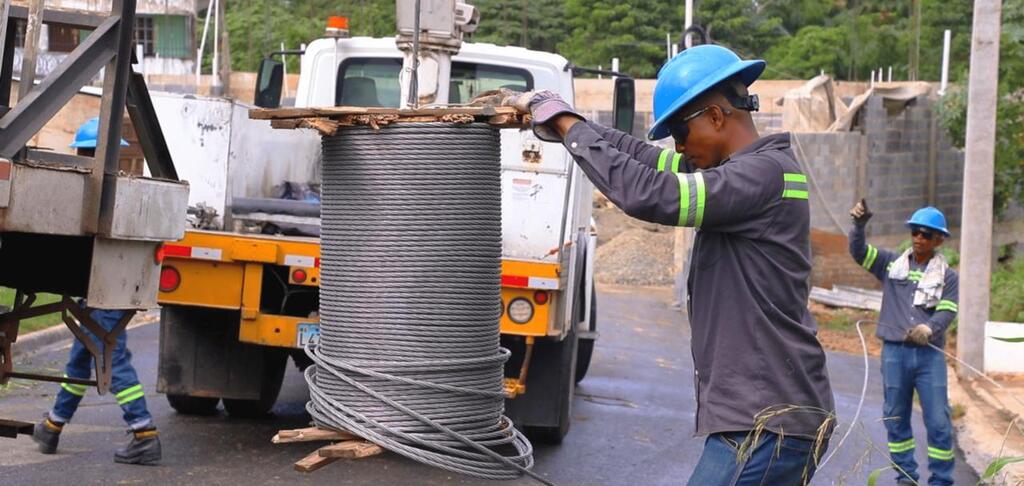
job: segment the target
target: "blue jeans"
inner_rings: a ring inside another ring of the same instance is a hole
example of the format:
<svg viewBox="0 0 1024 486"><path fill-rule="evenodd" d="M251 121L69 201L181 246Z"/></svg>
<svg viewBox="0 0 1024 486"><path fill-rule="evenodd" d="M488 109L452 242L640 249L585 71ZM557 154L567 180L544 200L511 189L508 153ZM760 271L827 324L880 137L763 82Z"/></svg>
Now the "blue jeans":
<svg viewBox="0 0 1024 486"><path fill-rule="evenodd" d="M947 393L947 369L943 354L933 348L886 341L882 351L882 371L884 387L884 420L888 435L888 445L892 461L901 468L897 477L918 480L917 464L914 458L915 445L911 425L911 415L915 388L920 401L927 433L929 485L944 486L953 484L954 459L952 429Z"/></svg>
<svg viewBox="0 0 1024 486"><path fill-rule="evenodd" d="M783 437L765 430L761 435L757 443L750 445L749 457L743 462L738 458L740 445L748 438L750 432L734 432L713 434L708 436L701 456L687 483L691 486L743 486L750 485L795 486L807 484L816 472L816 461L814 457L814 441L807 439L789 436ZM828 443L822 444L818 453L822 456Z"/></svg>
<svg viewBox="0 0 1024 486"><path fill-rule="evenodd" d="M122 409L125 422L134 430L144 429L152 426L152 418L146 406L143 390L131 361L131 353L127 348L127 333L123 332L118 335L115 348L112 354L112 372L111 391ZM87 387L83 385L61 383L53 409L49 415L51 420L66 423L72 418L85 394ZM90 380L94 363L92 355L78 339L73 342L64 376ZM108 331L115 327L125 312L123 310L91 310L91 317L104 329ZM104 344L94 335L83 327L84 331L101 350Z"/></svg>

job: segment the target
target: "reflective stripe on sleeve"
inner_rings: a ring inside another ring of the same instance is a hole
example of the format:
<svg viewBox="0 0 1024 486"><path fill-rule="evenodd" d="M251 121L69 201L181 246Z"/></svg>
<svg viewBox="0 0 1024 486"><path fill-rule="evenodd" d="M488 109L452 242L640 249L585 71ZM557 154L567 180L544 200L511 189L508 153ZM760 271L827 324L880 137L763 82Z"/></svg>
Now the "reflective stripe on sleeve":
<svg viewBox="0 0 1024 486"><path fill-rule="evenodd" d="M870 271L877 257L878 252L877 248L872 245L867 245L867 252L862 264L864 268Z"/></svg>
<svg viewBox="0 0 1024 486"><path fill-rule="evenodd" d="M705 204L706 193L703 173L697 172L692 174L684 174L676 173L679 183L680 199L678 225L685 226L700 227L702 223Z"/></svg>
<svg viewBox="0 0 1024 486"><path fill-rule="evenodd" d="M673 173L678 173L679 171L679 166L682 158L682 154L676 152L673 156L671 169Z"/></svg>
<svg viewBox="0 0 1024 486"><path fill-rule="evenodd" d="M949 311L954 313L958 313L958 303L948 300L940 300L935 309L937 311Z"/></svg>
<svg viewBox="0 0 1024 486"><path fill-rule="evenodd" d="M670 154L670 149L666 149L661 152L658 160L657 169L660 172L665 170L666 165L668 158Z"/></svg>
<svg viewBox="0 0 1024 486"><path fill-rule="evenodd" d="M806 175L798 173L783 173L784 185L784 189L782 194L782 198L787 199L808 199L808 192L807 179Z"/></svg>

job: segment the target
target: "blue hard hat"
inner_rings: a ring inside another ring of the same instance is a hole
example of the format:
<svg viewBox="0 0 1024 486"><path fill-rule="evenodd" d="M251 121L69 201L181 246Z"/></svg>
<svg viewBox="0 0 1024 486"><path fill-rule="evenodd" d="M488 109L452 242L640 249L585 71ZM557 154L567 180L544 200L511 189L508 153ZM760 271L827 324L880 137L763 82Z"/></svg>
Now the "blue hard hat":
<svg viewBox="0 0 1024 486"><path fill-rule="evenodd" d="M913 226L917 226L924 227L936 230L942 233L947 237L951 235L947 227L946 219L943 213L938 209L934 207L928 206L915 211L911 217L906 223L908 227Z"/></svg>
<svg viewBox="0 0 1024 486"><path fill-rule="evenodd" d="M73 148L96 148L97 144L99 125L99 117L94 117L83 123L77 131L74 140L69 146ZM124 147L129 145L125 140L121 139L119 144Z"/></svg>
<svg viewBox="0 0 1024 486"><path fill-rule="evenodd" d="M767 64L762 60L742 61L732 50L716 45L700 45L685 50L665 64L659 71L653 97L653 106L655 122L648 133L648 139L655 140L664 138L670 135L667 125L671 117L688 103L717 84L737 74L747 87L760 76Z"/></svg>

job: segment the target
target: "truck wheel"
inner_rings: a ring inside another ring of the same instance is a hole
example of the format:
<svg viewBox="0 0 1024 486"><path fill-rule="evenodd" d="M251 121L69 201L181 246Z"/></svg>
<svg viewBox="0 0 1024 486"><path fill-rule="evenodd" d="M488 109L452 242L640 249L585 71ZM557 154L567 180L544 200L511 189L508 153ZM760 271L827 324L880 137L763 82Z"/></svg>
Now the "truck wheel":
<svg viewBox="0 0 1024 486"><path fill-rule="evenodd" d="M569 431L571 423L571 406L574 396L575 384L572 380L575 376L574 366L579 342L575 329L560 342L556 344L557 348L552 354L559 357L558 359L562 364L561 372L555 373L558 377L556 383L549 383L547 387L542 387L539 396L537 387L533 387L534 398L543 397L543 402L549 403L553 400L557 402L555 425L545 426L528 426L524 429L531 438L541 443L560 444ZM526 396L530 395L531 389L528 382Z"/></svg>
<svg viewBox="0 0 1024 486"><path fill-rule="evenodd" d="M266 348L264 353L260 398L251 400L223 398L224 407L230 416L238 418L262 418L267 416L275 403L281 388L286 369L288 354L286 350Z"/></svg>
<svg viewBox="0 0 1024 486"><path fill-rule="evenodd" d="M212 415L217 413L217 406L220 399L207 397L197 397L185 395L168 394L166 397L171 407L178 413L186 415L199 415L203 416Z"/></svg>
<svg viewBox="0 0 1024 486"><path fill-rule="evenodd" d="M589 337L583 338L581 337L578 344L576 369L575 374L575 383L579 383L585 378L589 368L592 357L595 344L595 337ZM591 305L589 319L589 325L591 332L596 332L596 292L592 289Z"/></svg>

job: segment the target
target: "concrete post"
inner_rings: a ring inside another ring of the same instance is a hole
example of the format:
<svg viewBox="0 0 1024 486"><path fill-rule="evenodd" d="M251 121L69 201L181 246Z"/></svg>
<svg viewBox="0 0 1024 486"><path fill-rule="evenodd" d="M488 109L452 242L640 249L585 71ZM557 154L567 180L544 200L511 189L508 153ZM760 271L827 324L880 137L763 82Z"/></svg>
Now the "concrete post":
<svg viewBox="0 0 1024 486"><path fill-rule="evenodd" d="M961 237L960 291L958 350L959 357L971 366L982 369L984 360L984 328L989 315L992 247L995 124L996 116L1001 4L1001 0L975 0L974 5L968 95ZM960 366L957 373L963 378L968 377L966 367Z"/></svg>

